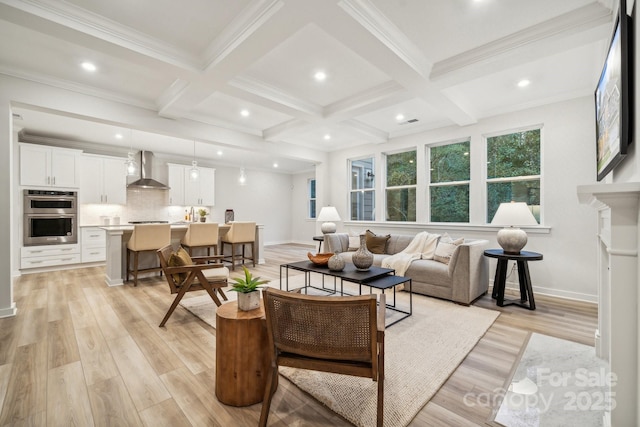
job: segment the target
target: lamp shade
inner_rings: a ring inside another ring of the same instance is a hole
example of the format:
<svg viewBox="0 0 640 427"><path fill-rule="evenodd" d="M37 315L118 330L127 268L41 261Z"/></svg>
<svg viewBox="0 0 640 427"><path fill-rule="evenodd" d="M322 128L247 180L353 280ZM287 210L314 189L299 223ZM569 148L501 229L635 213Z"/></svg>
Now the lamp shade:
<svg viewBox="0 0 640 427"><path fill-rule="evenodd" d="M336 208L332 206L326 206L322 207L317 219L318 222L323 222L321 227L321 231L325 234L329 233L333 233L337 230L334 221L340 221L341 219Z"/></svg>
<svg viewBox="0 0 640 427"><path fill-rule="evenodd" d="M491 223L492 225L513 226L539 225L526 203L522 202L511 202L509 203L501 203Z"/></svg>
<svg viewBox="0 0 640 427"><path fill-rule="evenodd" d="M518 226L537 225L536 220L526 203L522 202L511 202L509 203L501 203L491 223L493 225L501 225L506 227L498 231L497 238L498 242L506 254L520 254L521 249L526 245L528 239L525 231L518 228Z"/></svg>

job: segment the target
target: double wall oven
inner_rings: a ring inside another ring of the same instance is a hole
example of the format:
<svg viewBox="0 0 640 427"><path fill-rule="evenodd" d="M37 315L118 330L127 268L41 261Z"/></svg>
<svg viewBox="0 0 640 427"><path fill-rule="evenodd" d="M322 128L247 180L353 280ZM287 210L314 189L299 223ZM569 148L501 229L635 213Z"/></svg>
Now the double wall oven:
<svg viewBox="0 0 640 427"><path fill-rule="evenodd" d="M77 243L77 191L24 190L24 231L23 242L24 246Z"/></svg>

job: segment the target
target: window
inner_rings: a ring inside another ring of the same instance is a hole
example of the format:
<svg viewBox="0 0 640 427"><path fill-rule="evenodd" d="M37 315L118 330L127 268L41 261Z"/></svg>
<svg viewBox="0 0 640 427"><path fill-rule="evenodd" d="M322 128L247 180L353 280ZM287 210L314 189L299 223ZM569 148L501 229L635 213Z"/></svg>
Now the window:
<svg viewBox="0 0 640 427"><path fill-rule="evenodd" d="M429 188L430 206L430 222L456 222L469 223L470 158L470 140L462 141L429 148L430 168L430 184Z"/></svg>
<svg viewBox="0 0 640 427"><path fill-rule="evenodd" d="M351 220L356 220L373 221L375 218L374 211L375 207L374 162L374 157L350 161L351 184L350 195L350 216Z"/></svg>
<svg viewBox="0 0 640 427"><path fill-rule="evenodd" d="M312 219L316 219L316 180L311 178L308 182L308 218Z"/></svg>
<svg viewBox="0 0 640 427"><path fill-rule="evenodd" d="M386 155L386 221L416 221L416 150Z"/></svg>
<svg viewBox="0 0 640 427"><path fill-rule="evenodd" d="M540 224L540 180L541 176L540 159L541 144L540 137L540 128L495 136L487 138L487 222L491 222L500 203L512 201L526 202L536 219Z"/></svg>

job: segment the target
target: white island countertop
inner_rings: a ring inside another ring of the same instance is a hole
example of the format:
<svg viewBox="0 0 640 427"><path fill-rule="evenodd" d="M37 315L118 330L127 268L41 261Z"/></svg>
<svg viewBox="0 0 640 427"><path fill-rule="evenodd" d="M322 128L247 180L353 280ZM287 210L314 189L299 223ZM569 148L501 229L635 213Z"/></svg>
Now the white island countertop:
<svg viewBox="0 0 640 427"><path fill-rule="evenodd" d="M118 225L106 225L96 226L106 231L106 256L105 279L108 286L114 286L123 285L126 277L126 259L127 253L126 246L130 236L134 228L134 224L122 224ZM175 222L170 224L171 232L171 242L174 247L178 246L188 227L189 222ZM264 264L263 230L264 226L259 224L256 227L256 237L257 263ZM230 224L219 224L219 231L220 237L224 236L230 227ZM149 264L158 262L155 254L148 253L143 255L149 255L146 260Z"/></svg>

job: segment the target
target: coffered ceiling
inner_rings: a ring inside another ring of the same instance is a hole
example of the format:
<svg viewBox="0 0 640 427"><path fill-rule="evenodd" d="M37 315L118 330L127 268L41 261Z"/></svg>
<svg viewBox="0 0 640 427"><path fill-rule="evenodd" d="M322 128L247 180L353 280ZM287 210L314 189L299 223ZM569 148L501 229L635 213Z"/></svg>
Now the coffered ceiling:
<svg viewBox="0 0 640 427"><path fill-rule="evenodd" d="M31 80L153 110L161 117L205 124L227 132L196 140L204 157L225 149L225 160L233 164L247 158L237 141L251 139L254 167L277 161L284 172L296 172L314 164L313 154L370 143L383 143L394 137L450 125L466 126L489 116L592 94L603 62L613 22L612 0L193 0L178 2L169 0L0 0L0 73ZM91 122L91 118L62 117L56 112L33 111L28 105L16 108L24 134L126 146L130 142L113 140L120 127ZM174 134L158 137L152 129L135 129L135 147L164 152L191 150L194 136L182 126ZM84 61L95 63L96 71L88 73L79 66ZM314 78L319 70L327 77L321 82ZM303 147L305 155L298 155L291 147ZM522 79L531 81L527 88L517 86Z"/></svg>

